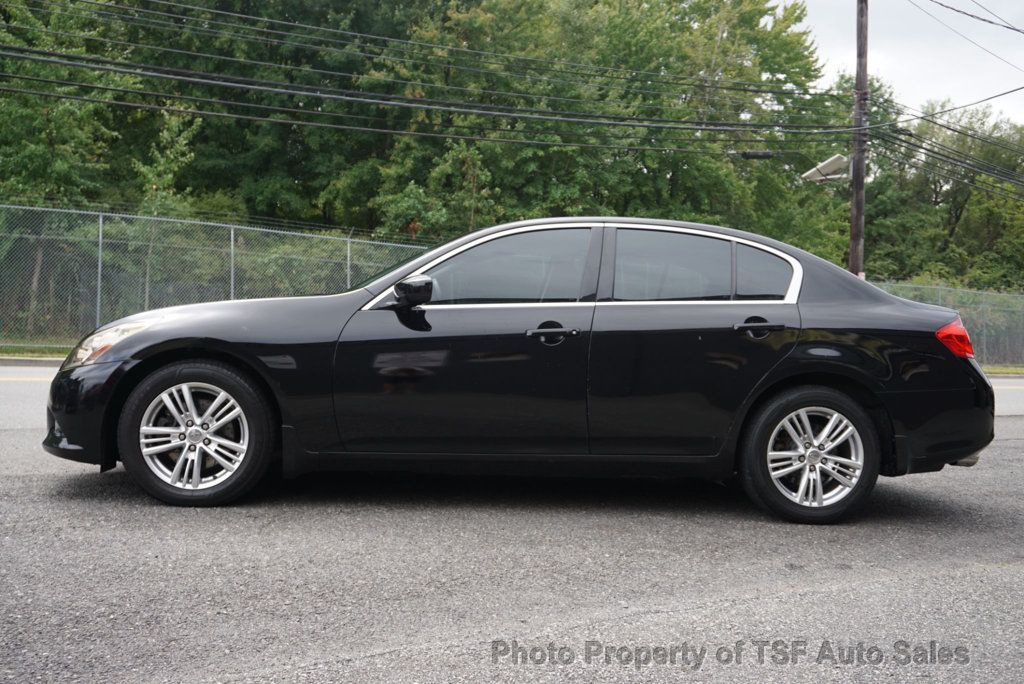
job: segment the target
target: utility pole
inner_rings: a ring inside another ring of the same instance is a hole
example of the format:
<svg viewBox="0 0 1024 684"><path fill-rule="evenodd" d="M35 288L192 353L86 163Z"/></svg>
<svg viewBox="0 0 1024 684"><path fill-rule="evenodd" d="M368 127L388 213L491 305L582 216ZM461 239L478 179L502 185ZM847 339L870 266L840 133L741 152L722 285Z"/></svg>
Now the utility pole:
<svg viewBox="0 0 1024 684"><path fill-rule="evenodd" d="M863 128L866 122L866 109L868 93L867 54L868 12L868 0L856 0L857 8L857 35L856 39L857 65L855 84L854 122L855 128L851 175L851 187L852 195L849 255L848 266L849 271L862 278L864 277L865 171L866 133Z"/></svg>

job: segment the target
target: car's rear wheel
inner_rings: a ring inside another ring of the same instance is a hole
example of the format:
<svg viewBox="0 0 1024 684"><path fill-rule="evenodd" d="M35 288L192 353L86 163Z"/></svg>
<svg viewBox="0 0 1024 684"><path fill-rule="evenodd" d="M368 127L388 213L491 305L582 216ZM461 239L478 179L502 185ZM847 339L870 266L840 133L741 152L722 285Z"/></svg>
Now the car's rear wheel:
<svg viewBox="0 0 1024 684"><path fill-rule="evenodd" d="M271 409L266 400L244 375L226 364L206 361L182 361L158 369L143 379L128 397L119 420L118 445L125 468L146 491L165 502L178 505L206 506L226 503L250 491L266 471L272 457L274 438Z"/></svg>
<svg viewBox="0 0 1024 684"><path fill-rule="evenodd" d="M751 419L741 447L740 474L744 489L753 500L768 511L792 521L808 523L831 523L848 516L864 505L877 479L880 459L878 432L870 415L848 395L826 387L801 387L782 393L766 402Z"/></svg>

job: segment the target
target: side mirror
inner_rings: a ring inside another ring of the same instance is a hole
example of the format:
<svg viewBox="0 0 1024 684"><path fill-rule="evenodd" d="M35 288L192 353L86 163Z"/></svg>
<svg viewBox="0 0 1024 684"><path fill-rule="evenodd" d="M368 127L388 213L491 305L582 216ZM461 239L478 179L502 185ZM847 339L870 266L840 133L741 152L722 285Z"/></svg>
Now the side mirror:
<svg viewBox="0 0 1024 684"><path fill-rule="evenodd" d="M395 284L393 289L396 300L397 306L401 308L411 308L425 303L431 300L433 289L433 279L429 276L420 274L407 277Z"/></svg>

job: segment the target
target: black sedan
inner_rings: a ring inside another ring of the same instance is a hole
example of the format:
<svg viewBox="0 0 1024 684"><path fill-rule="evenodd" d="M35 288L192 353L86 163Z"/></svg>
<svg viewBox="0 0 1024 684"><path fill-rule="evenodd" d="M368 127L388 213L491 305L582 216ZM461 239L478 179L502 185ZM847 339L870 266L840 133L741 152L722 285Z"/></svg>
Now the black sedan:
<svg viewBox="0 0 1024 684"><path fill-rule="evenodd" d="M526 221L494 227L459 238L342 294L187 305L133 315L97 329L70 354L51 385L45 448L53 454L110 469L120 460L142 488L168 504L223 504L249 491L272 466L289 476L311 471L389 467L440 469L450 466L537 471L570 465L584 473L691 475L719 481L737 476L753 500L776 515L802 522L832 522L866 504L877 477L941 470L947 464L971 465L993 437L994 391L973 357L970 339L955 311L896 298L809 253L754 234L697 224L645 219L576 218Z"/></svg>

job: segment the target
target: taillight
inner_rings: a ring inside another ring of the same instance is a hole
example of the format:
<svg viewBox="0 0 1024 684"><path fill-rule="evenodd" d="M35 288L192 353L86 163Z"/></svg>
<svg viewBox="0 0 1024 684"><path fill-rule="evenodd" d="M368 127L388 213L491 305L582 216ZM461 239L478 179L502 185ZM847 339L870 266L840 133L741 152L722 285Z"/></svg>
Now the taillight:
<svg viewBox="0 0 1024 684"><path fill-rule="evenodd" d="M936 331L936 337L956 356L962 358L973 358L974 354L973 347L969 335L960 318L958 318Z"/></svg>

